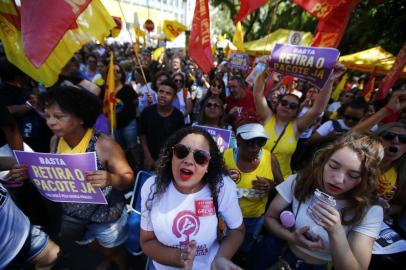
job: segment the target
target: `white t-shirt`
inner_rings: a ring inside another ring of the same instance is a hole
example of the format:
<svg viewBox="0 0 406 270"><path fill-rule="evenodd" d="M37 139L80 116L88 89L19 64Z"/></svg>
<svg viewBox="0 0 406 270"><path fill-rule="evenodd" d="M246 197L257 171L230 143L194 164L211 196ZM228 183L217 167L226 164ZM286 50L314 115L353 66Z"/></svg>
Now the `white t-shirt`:
<svg viewBox="0 0 406 270"><path fill-rule="evenodd" d="M153 192L155 189L155 176L151 176L145 183L142 188L141 195L141 229L148 231L153 231L158 241L167 246L179 248L186 245L190 240L195 240L197 244L197 253L193 265L193 269L208 269L219 249L219 244L217 240L217 218L210 190L207 185L198 192L191 194L184 194L179 192L171 182L166 190L159 198L154 200L150 212L146 208L146 203L152 187ZM242 214L238 202L235 183L228 177L224 177L223 185L220 189L218 196L218 201L219 213L223 218L229 229L237 229L242 223ZM164 269L176 269L176 268L163 265L153 261L154 265L157 270Z"/></svg>
<svg viewBox="0 0 406 270"><path fill-rule="evenodd" d="M324 137L326 136L333 131L334 131L333 120L329 120L320 126L316 131L319 135ZM351 128L346 125L343 119L340 119L336 120L340 125L342 129L346 130L350 130ZM378 128L378 127L379 126L375 125L371 128L371 132L375 132Z"/></svg>
<svg viewBox="0 0 406 270"><path fill-rule="evenodd" d="M328 112L332 112L332 113L337 111L341 106L341 102L337 101L335 102L334 102L328 106L327 110Z"/></svg>
<svg viewBox="0 0 406 270"><path fill-rule="evenodd" d="M184 114L186 111L187 110L185 100L183 94L183 90L181 90L177 92L176 99L172 102L172 106L178 109ZM190 115L188 115L184 117L185 123L186 124L191 124ZM187 91L187 93L186 100L191 99L191 95L189 91Z"/></svg>
<svg viewBox="0 0 406 270"><path fill-rule="evenodd" d="M323 228L319 227L307 213L307 210L310 205L311 197L308 201L302 202L296 219L295 228L296 230L305 226L314 227L318 227L317 232L322 239L324 248L320 250L314 251L299 246L295 246L299 249L310 256L323 260L327 262L332 260L330 249L330 244L328 234ZM347 226L343 226L344 229L347 235L352 231L357 232L375 239L379 236L380 229L383 218L383 211L381 206L375 205L370 207L360 223L357 225L351 228ZM298 210L299 202L294 196L294 186L296 182L296 174L290 176L283 182L276 187L278 192L287 203L292 203L292 210L295 216ZM346 204L346 200L336 200L336 209L340 211Z"/></svg>

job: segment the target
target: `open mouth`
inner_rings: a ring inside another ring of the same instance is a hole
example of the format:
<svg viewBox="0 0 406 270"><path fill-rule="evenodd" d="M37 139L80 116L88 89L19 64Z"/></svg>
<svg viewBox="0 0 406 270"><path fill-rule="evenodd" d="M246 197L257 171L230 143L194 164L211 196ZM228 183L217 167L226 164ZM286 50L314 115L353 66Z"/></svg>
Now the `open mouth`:
<svg viewBox="0 0 406 270"><path fill-rule="evenodd" d="M190 170L185 168L181 168L180 171L180 178L184 181L186 181L190 179L193 175L193 171Z"/></svg>
<svg viewBox="0 0 406 270"><path fill-rule="evenodd" d="M394 146L389 146L388 151L391 153L396 154L398 152L398 148Z"/></svg>

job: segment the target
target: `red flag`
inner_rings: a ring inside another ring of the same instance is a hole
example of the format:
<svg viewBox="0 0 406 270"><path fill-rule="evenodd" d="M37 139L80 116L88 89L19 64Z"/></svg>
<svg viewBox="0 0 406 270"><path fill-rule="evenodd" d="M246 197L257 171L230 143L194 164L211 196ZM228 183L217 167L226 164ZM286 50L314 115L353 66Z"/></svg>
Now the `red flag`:
<svg viewBox="0 0 406 270"><path fill-rule="evenodd" d="M269 1L267 0L241 0L240 5L240 9L234 21L234 24L236 24L246 18L249 14L253 12L257 9L264 5Z"/></svg>
<svg viewBox="0 0 406 270"><path fill-rule="evenodd" d="M376 96L376 100L384 99L387 95L389 91L389 90L398 79L403 69L406 64L406 42L405 42L398 55L391 69L382 80L379 90Z"/></svg>
<svg viewBox="0 0 406 270"><path fill-rule="evenodd" d="M295 3L300 6L313 16L320 20L325 20L332 14L335 9L346 2L351 2L348 0L294 0Z"/></svg>
<svg viewBox="0 0 406 270"><path fill-rule="evenodd" d="M338 47L343 36L349 20L352 11L358 4L361 1L359 0L348 1L332 10L329 17L327 19L319 20L317 27L317 32L312 42L312 46L325 47Z"/></svg>
<svg viewBox="0 0 406 270"><path fill-rule="evenodd" d="M376 77L377 66L375 66L369 78L368 82L363 91L362 95L368 103L370 101L374 88Z"/></svg>
<svg viewBox="0 0 406 270"><path fill-rule="evenodd" d="M210 37L210 21L208 4L208 0L196 0L196 3L189 44L189 53L191 57L197 64L201 70L205 73L209 73L213 67L213 57L211 48Z"/></svg>
<svg viewBox="0 0 406 270"><path fill-rule="evenodd" d="M78 1L55 0L51 1L47 0L25 0L21 2L21 27L23 48L28 58L31 62L37 68L42 65L65 34L65 32L71 29L77 28L76 21L78 17L87 7L92 0Z"/></svg>

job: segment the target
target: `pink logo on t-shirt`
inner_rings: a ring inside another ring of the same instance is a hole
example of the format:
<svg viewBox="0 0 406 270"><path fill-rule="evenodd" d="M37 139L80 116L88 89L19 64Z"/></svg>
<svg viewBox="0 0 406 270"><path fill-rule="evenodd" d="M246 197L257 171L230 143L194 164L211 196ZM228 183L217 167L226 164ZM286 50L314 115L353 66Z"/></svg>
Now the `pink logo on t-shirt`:
<svg viewBox="0 0 406 270"><path fill-rule="evenodd" d="M189 240L191 235L196 235L199 230L200 226L200 222L198 216L196 216L194 212L187 210L185 210L178 213L173 222L172 231L174 235L178 238L182 238L185 239L179 242L181 246L187 245L188 244L190 240Z"/></svg>

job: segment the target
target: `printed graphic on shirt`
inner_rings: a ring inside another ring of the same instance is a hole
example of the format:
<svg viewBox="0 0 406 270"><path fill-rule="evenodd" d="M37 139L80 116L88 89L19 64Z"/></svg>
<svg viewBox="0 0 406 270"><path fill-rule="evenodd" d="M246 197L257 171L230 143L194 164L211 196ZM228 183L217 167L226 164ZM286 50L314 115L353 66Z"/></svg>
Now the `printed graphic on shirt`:
<svg viewBox="0 0 406 270"><path fill-rule="evenodd" d="M194 212L187 210L185 210L178 213L173 222L172 231L174 235L178 238L182 238L181 239L179 243L180 246L184 246L188 244L190 240L190 236L196 235L198 232L200 228L200 222L198 216L196 216Z"/></svg>
<svg viewBox="0 0 406 270"><path fill-rule="evenodd" d="M196 215L199 217L203 217L215 215L215 209L213 199L207 199L205 200L196 200L195 203Z"/></svg>
<svg viewBox="0 0 406 270"><path fill-rule="evenodd" d="M240 182L242 177L241 176L241 172L239 170L235 169L231 169L227 171L228 173L228 174L233 181L237 184Z"/></svg>
<svg viewBox="0 0 406 270"><path fill-rule="evenodd" d="M7 196L7 192L5 188L2 187L4 186L0 186L0 208L2 207L6 200Z"/></svg>

